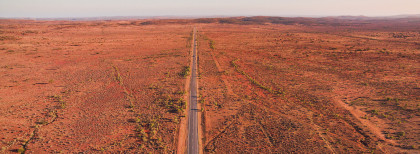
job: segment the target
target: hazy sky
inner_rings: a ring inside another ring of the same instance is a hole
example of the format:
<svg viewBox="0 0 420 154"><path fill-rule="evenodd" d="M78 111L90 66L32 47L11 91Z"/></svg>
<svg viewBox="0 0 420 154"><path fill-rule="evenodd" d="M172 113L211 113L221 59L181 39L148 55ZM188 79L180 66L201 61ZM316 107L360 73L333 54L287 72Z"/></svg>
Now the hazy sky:
<svg viewBox="0 0 420 154"><path fill-rule="evenodd" d="M232 16L243 15L247 16L258 15L285 16L327 16L350 15L383 16L405 14L420 14L420 0L0 0L0 17L86 17L109 16L163 16L167 15L182 16L198 16L225 15Z"/></svg>

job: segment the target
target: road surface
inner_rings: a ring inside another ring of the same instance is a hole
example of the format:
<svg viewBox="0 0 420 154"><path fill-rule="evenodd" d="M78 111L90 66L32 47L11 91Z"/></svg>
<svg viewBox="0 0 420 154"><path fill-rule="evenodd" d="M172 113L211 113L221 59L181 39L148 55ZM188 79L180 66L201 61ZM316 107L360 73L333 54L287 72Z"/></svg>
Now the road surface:
<svg viewBox="0 0 420 154"><path fill-rule="evenodd" d="M199 152L199 146L198 127L198 119L197 112L199 112L199 110L197 107L197 103L198 93L197 89L198 85L197 80L197 51L196 34L196 30L194 27L193 36L193 58L191 69L191 73L190 92L189 102L188 121L188 136L187 149L188 149L187 153L190 154L198 154Z"/></svg>

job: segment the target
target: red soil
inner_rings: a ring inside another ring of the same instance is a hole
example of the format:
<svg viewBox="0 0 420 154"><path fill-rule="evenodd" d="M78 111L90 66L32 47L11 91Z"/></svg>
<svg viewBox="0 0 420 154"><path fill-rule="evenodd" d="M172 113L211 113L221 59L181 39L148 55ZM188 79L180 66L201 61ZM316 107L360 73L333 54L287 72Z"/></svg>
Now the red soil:
<svg viewBox="0 0 420 154"><path fill-rule="evenodd" d="M256 25L225 25L209 24L201 25L200 68L202 80L201 87L202 98L205 102L205 147L206 152L227 153L240 151L254 153L266 152L333 153L366 152L390 153L399 152L418 152L419 143L418 116L419 107L418 74L420 54L418 43L420 39L420 33L416 32L418 27L403 24L399 29L380 28L382 23L351 27L343 26ZM368 28L373 26L375 30Z"/></svg>
<svg viewBox="0 0 420 154"><path fill-rule="evenodd" d="M380 19L304 18L239 17L235 18L176 20L89 21L52 21L0 20L0 116L0 141L1 152L51 153L56 152L74 153L81 152L173 153L182 151L179 136L185 123L182 119L186 102L185 67L190 64L191 36L192 24L198 28L199 78L200 101L202 109L203 148L205 153L390 153L402 152L419 153L419 99L420 38L419 19Z"/></svg>
<svg viewBox="0 0 420 154"><path fill-rule="evenodd" d="M105 22L101 21L76 22L60 21L33 21L1 20L0 25L2 39L0 43L0 75L2 79L0 83L0 130L1 141L0 146L3 152L21 151L26 149L26 153L79 152L93 152L97 151L118 152L172 152L176 150L180 113L169 112L170 108L163 106L163 101L171 101L183 97L180 91L184 91L184 78L179 75L183 67L188 65L188 56L189 52L188 41L192 27L177 25L153 26L139 26L116 21Z"/></svg>

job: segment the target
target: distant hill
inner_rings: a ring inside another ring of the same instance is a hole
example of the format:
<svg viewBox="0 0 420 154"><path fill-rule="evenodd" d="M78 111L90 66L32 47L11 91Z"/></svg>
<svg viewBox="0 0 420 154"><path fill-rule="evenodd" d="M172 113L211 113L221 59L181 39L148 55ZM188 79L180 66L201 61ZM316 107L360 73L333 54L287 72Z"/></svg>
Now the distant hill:
<svg viewBox="0 0 420 154"><path fill-rule="evenodd" d="M130 22L124 23L119 23L122 25L151 25L174 24L182 24L205 23L233 24L246 25L280 24L287 25L317 26L364 26L368 25L393 27L400 26L416 26L420 25L420 14L418 15L404 15L381 17L353 16L341 16L319 17L316 18L312 17L287 17L265 16L254 16L248 17L244 16L238 17L200 17L158 16L133 16L111 17L99 17L77 18L39 18L35 19L31 18L19 18L23 20L64 20L79 21L102 20L123 20L125 21L130 20ZM7 18L2 20L8 20Z"/></svg>
<svg viewBox="0 0 420 154"><path fill-rule="evenodd" d="M391 16L387 16L390 18L420 18L420 14L407 14L405 15L401 15Z"/></svg>
<svg viewBox="0 0 420 154"><path fill-rule="evenodd" d="M127 20L150 19L199 19L199 21L214 19L218 20L220 18L226 18L231 19L240 18L244 18L244 20L248 20L252 21L259 20L278 20L282 18L287 19L296 19L300 18L303 19L324 18L328 18L350 20L362 20L383 19L387 19L410 18L420 18L420 14L403 14L405 15L385 16L337 16L315 17L292 17L270 16L246 16L248 17L242 16L111 16L89 17L70 17L48 18L29 18L25 17L19 18L12 18L0 17L0 19L10 19L33 20L65 20L78 21L101 20Z"/></svg>

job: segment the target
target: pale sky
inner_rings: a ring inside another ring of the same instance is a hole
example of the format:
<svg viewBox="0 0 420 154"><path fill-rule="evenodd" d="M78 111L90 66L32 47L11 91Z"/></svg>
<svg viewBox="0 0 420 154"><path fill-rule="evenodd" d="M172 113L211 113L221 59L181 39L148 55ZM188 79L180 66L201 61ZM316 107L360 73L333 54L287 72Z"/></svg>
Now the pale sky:
<svg viewBox="0 0 420 154"><path fill-rule="evenodd" d="M379 16L384 16L406 14L420 14L420 0L0 0L0 17L81 17L120 16L165 16L169 15L176 16L212 16L216 15L235 16L254 16L258 15L277 16L329 16L352 15Z"/></svg>

